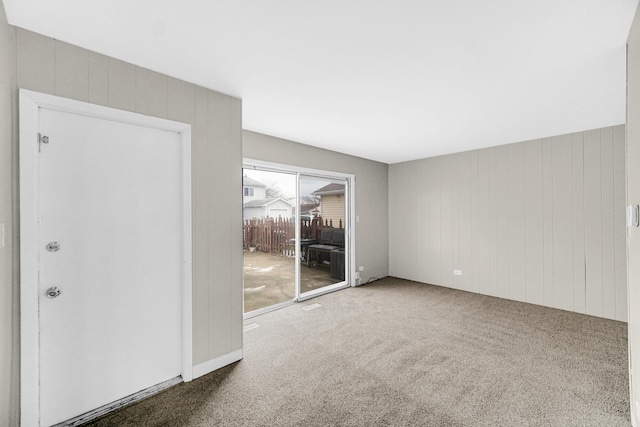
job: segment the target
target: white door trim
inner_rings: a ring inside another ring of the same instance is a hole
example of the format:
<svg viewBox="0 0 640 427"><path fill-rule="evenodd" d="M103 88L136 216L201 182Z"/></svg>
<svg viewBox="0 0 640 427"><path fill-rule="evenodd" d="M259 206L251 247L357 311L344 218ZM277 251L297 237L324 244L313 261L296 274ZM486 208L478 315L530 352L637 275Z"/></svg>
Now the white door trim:
<svg viewBox="0 0 640 427"><path fill-rule="evenodd" d="M21 303L20 326L21 348L21 425L36 426L40 424L39 385L39 331L38 308L38 262L37 247L38 213L38 115L41 108L174 132L178 133L181 143L182 183L183 194L182 215L183 222L182 315L182 377L185 382L193 379L192 344L192 248L191 201L191 125L54 96L26 90L20 88L19 101L20 123L20 152L20 297Z"/></svg>

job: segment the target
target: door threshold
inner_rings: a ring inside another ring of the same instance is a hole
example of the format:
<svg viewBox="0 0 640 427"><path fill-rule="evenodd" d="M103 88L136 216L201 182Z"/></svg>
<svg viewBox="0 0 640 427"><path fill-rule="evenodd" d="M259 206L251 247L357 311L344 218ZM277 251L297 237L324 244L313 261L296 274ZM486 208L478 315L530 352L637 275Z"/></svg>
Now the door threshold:
<svg viewBox="0 0 640 427"><path fill-rule="evenodd" d="M346 282L340 282L335 284L314 290L306 292L300 295L297 302L302 302L313 298L333 292L344 289L351 286Z"/></svg>
<svg viewBox="0 0 640 427"><path fill-rule="evenodd" d="M281 303L276 304L266 307L248 312L243 315L243 320L245 320L267 313L298 303L303 302L316 297L351 287L347 282L341 282L335 284L301 294L299 298Z"/></svg>
<svg viewBox="0 0 640 427"><path fill-rule="evenodd" d="M61 423L56 424L52 427L64 427L79 426L118 409L147 398L183 381L182 377L178 376L138 392L125 397L114 402L110 403Z"/></svg>
<svg viewBox="0 0 640 427"><path fill-rule="evenodd" d="M252 318L278 309L283 308L296 303L296 299L292 299L294 300L287 301L262 308L251 311L244 314L243 317L244 320Z"/></svg>

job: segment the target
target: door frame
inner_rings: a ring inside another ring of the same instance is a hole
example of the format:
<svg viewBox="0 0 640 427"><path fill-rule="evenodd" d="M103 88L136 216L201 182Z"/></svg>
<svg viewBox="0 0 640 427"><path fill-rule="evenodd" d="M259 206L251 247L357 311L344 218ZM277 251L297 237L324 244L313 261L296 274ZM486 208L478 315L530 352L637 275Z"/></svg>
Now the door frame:
<svg viewBox="0 0 640 427"><path fill-rule="evenodd" d="M192 345L192 258L191 191L191 125L173 121L36 92L19 89L19 104L20 206L20 347L21 425L40 425L39 350L38 279L38 197L39 193L38 180L39 163L38 156L39 146L38 137L39 109L46 109L178 133L181 145L183 242L182 253L181 316L182 378L186 383L193 378Z"/></svg>
<svg viewBox="0 0 640 427"><path fill-rule="evenodd" d="M313 177L346 179L347 184L345 190L348 214L348 223L346 229L345 244L348 254L348 260L345 273L345 284L337 283L309 292L301 298L299 286L300 278L299 252L300 248L297 244L295 250L296 267L295 271L296 291L296 297L292 300L277 304L250 312L249 317L245 312L244 319L249 318L299 302L342 289L357 286L355 265L356 261L355 228L356 221L355 206L355 192L356 178L353 174L295 166L243 157L243 168L256 168L267 171L296 174L296 197L299 197L299 183L301 174ZM300 237L300 211L296 208L296 242Z"/></svg>

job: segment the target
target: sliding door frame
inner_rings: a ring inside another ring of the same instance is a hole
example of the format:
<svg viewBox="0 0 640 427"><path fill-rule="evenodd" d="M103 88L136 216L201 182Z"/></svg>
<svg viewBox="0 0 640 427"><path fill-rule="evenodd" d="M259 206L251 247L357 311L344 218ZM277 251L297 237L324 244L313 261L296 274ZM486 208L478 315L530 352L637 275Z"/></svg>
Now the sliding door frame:
<svg viewBox="0 0 640 427"><path fill-rule="evenodd" d="M295 270L296 296L294 300L285 302L253 311L244 315L246 319L267 312L281 308L285 306L349 287L356 287L355 256L356 251L355 244L355 175L325 170L314 169L253 159L249 158L243 158L243 169L252 169L292 174L296 175L296 201L299 202L300 192L300 179L302 175L306 176L331 179L332 178L344 179L346 181L345 192L347 219L345 226L345 247L347 255L345 270L345 281L307 292L301 297L300 288L300 237L300 213L297 207L295 216L296 222L295 237L296 241L295 250Z"/></svg>

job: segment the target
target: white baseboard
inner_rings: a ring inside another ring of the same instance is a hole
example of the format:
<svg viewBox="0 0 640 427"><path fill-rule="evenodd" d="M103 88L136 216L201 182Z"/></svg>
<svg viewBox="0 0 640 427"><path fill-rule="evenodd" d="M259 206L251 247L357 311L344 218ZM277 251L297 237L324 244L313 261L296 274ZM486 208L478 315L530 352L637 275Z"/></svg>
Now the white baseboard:
<svg viewBox="0 0 640 427"><path fill-rule="evenodd" d="M210 360L194 366L193 369L193 379L200 377L237 361L241 360L243 357L243 350L241 349Z"/></svg>

